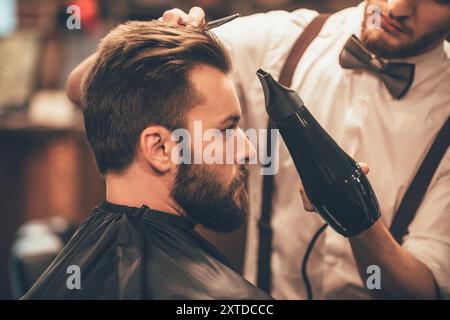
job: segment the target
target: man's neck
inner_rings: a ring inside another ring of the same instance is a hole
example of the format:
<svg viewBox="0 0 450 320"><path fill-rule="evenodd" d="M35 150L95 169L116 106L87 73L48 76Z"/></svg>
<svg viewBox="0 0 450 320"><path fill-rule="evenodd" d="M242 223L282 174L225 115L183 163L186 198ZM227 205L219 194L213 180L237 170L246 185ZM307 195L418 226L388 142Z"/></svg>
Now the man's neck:
<svg viewBox="0 0 450 320"><path fill-rule="evenodd" d="M161 177L157 177L146 172L137 172L132 169L121 175L113 174L107 174L106 179L106 200L111 203L133 207L140 207L145 205L154 210L161 211L177 215L183 215L183 213L170 196L170 184Z"/></svg>

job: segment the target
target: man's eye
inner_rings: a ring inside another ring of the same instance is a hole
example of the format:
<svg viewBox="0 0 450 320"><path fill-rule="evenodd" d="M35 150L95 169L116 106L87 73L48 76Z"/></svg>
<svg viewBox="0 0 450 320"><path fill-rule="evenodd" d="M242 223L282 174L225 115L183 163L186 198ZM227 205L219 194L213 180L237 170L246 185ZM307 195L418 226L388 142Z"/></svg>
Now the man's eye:
<svg viewBox="0 0 450 320"><path fill-rule="evenodd" d="M234 125L232 126L231 126L223 130L223 131L225 134L225 135L229 137L234 135L234 133L237 127Z"/></svg>

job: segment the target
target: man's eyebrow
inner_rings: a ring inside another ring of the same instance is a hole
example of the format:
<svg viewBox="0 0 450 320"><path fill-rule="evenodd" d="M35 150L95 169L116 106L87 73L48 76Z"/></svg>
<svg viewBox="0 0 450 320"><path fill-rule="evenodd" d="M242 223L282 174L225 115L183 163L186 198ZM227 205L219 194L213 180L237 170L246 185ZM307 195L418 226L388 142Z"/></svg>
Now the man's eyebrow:
<svg viewBox="0 0 450 320"><path fill-rule="evenodd" d="M228 116L223 120L219 123L224 124L231 122L233 124L235 124L239 122L241 118L241 114L239 113L235 113Z"/></svg>

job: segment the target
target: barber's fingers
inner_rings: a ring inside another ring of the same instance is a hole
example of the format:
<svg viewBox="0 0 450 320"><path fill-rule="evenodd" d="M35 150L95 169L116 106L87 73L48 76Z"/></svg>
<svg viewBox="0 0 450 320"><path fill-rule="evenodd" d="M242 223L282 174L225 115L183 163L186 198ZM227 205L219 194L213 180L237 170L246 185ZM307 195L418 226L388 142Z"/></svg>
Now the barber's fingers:
<svg viewBox="0 0 450 320"><path fill-rule="evenodd" d="M201 26L205 24L205 13L203 9L199 7L194 7L190 9L189 14L188 14L181 10L177 8L171 9L164 12L162 17L157 20L160 22L176 25L184 25L196 27Z"/></svg>
<svg viewBox="0 0 450 320"><path fill-rule="evenodd" d="M314 207L309 200L304 190L304 188L302 184L300 183L299 187L299 191L303 202L303 206L305 210L309 212L313 212L315 211Z"/></svg>
<svg viewBox="0 0 450 320"><path fill-rule="evenodd" d="M175 9L168 10L163 13L163 16L158 19L158 21L169 24L178 25L185 25L187 24L188 16L185 12L177 8L173 8Z"/></svg>
<svg viewBox="0 0 450 320"><path fill-rule="evenodd" d="M187 19L187 24L196 27L201 26L205 24L205 13L203 9L199 7L192 7L189 12Z"/></svg>
<svg viewBox="0 0 450 320"><path fill-rule="evenodd" d="M358 163L361 168L362 171L367 175L370 171L370 169L367 163L361 162Z"/></svg>

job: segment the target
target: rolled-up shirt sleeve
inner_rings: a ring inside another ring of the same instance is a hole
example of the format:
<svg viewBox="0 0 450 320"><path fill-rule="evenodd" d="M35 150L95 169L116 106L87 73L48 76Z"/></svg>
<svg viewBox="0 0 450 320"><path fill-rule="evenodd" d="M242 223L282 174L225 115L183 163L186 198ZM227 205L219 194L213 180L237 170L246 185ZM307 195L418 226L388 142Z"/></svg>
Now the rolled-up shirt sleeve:
<svg viewBox="0 0 450 320"><path fill-rule="evenodd" d="M436 173L420 207L416 215L409 228L409 233L405 238L403 246L408 251L416 258L428 267L432 273L439 288L440 297L444 299L450 299L450 152L447 151Z"/></svg>

